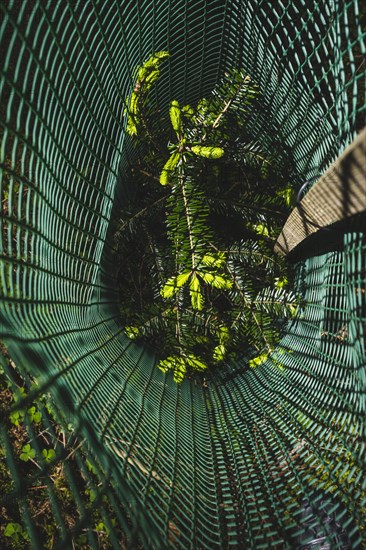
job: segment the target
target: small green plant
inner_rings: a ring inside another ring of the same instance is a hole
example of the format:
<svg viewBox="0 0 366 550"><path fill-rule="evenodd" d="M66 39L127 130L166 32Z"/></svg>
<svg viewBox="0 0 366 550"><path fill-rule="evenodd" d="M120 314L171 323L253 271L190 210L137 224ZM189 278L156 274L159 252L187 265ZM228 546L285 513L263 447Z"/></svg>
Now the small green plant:
<svg viewBox="0 0 366 550"><path fill-rule="evenodd" d="M235 359L245 350L250 349L255 357L249 366L259 366L272 351L279 337L284 319L294 317L298 300L287 288L290 275L279 259L273 258L272 245L286 215L292 198L292 189L275 170L273 159L276 152L269 156L249 132L249 122L260 99L259 88L243 70L234 69L227 72L208 98L201 99L196 106L182 105L175 99L171 101L168 115L165 120L153 107L149 94L160 73L160 64L169 58L169 52L154 53L136 72L135 87L126 102L127 130L140 156L131 172L132 198L121 211L115 233L116 251L122 261L118 276L121 295L120 309L126 335L133 340L140 340L153 346L160 352L158 367L164 372L172 371L175 381L179 383L188 375L205 371L210 367Z"/></svg>
<svg viewBox="0 0 366 550"><path fill-rule="evenodd" d="M36 455L36 452L34 448L32 448L30 444L27 444L23 446L22 451L19 457L21 461L27 462L34 459Z"/></svg>
<svg viewBox="0 0 366 550"><path fill-rule="evenodd" d="M56 455L55 450L53 449L43 449L42 452L42 456L45 462L48 463L52 462L55 459Z"/></svg>
<svg viewBox="0 0 366 550"><path fill-rule="evenodd" d="M25 532L20 524L15 522L10 522L6 524L4 532L4 536L10 538L13 542L17 543L21 543L21 542L25 543L28 539L28 536L26 532Z"/></svg>
<svg viewBox="0 0 366 550"><path fill-rule="evenodd" d="M29 416L31 422L35 424L40 424L42 416L40 412L41 411L38 411L36 406L34 405L28 409L27 412Z"/></svg>
<svg viewBox="0 0 366 550"><path fill-rule="evenodd" d="M21 410L15 410L17 411L13 411L9 416L10 422L16 426L20 426L20 425L24 420L25 415L25 411Z"/></svg>
<svg viewBox="0 0 366 550"><path fill-rule="evenodd" d="M109 534L109 530L104 523L105 522L99 521L95 528L96 531L100 533L104 533L108 535Z"/></svg>
<svg viewBox="0 0 366 550"><path fill-rule="evenodd" d="M93 473L95 475L97 475L97 471L95 467L93 465L89 460L86 460L86 465L89 471Z"/></svg>
<svg viewBox="0 0 366 550"><path fill-rule="evenodd" d="M92 489L87 489L85 492L88 497L89 497L90 503L93 503L97 496L96 492Z"/></svg>

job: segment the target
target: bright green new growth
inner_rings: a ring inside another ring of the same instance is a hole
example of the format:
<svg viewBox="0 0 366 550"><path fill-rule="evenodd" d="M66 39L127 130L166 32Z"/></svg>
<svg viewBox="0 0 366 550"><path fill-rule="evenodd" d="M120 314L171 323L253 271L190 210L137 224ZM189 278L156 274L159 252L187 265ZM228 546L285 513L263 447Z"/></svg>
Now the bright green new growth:
<svg viewBox="0 0 366 550"><path fill-rule="evenodd" d="M294 296L285 290L287 279L271 252L271 236L286 214L290 189L289 185L281 192L269 157L249 134L245 123L259 98L258 88L244 72L236 70L229 72L209 97L199 101L196 109L189 105L181 107L176 99L170 102L168 125L174 137L170 142L168 132L164 141L148 108L147 93L159 75L159 63L170 56L167 51L152 55L136 72L137 81L129 103L127 130L144 152L140 179L133 177L136 196L136 213L130 203L122 213L117 245L121 257L131 257L131 266L121 265L121 313L126 335L131 339L141 339L156 346L163 358L157 364L163 372L173 371L174 380L178 383L191 373L205 371L212 365L234 359L247 348L257 357L249 361L249 366L258 366L268 358L280 333L280 318L291 318L296 310ZM233 220L242 227L238 230L240 237L232 237L229 230ZM123 241L121 227L130 231ZM170 155L166 160L160 152L167 149ZM133 230L135 218L140 230ZM274 178L274 183L268 181L269 173ZM134 263L142 263L138 271Z"/></svg>
<svg viewBox="0 0 366 550"><path fill-rule="evenodd" d="M181 112L180 110L178 101L175 100L171 102L170 113L170 118L172 126L174 130L177 134L178 138L182 135L183 129L181 116Z"/></svg>
<svg viewBox="0 0 366 550"><path fill-rule="evenodd" d="M127 134L131 136L137 136L138 128L143 122L141 115L148 93L160 74L159 66L161 62L165 60L169 57L169 52L164 51L154 53L136 72L137 76L134 88L132 92L129 100L127 100L128 106L124 113L128 115L126 130Z"/></svg>
<svg viewBox="0 0 366 550"><path fill-rule="evenodd" d="M169 183L171 177L178 163L180 158L180 154L176 152L170 156L167 162L166 162L160 175L160 181L161 185L165 185Z"/></svg>
<svg viewBox="0 0 366 550"><path fill-rule="evenodd" d="M191 148L191 150L195 155L210 159L216 159L220 158L224 155L224 151L222 148L218 147L214 147L200 146L196 145Z"/></svg>

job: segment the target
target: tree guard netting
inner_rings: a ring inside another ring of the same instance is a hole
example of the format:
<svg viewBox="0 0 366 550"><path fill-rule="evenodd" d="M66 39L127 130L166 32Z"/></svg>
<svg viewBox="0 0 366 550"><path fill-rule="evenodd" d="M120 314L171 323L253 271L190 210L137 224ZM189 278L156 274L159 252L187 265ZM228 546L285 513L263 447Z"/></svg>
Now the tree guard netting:
<svg viewBox="0 0 366 550"><path fill-rule="evenodd" d="M250 123L269 149L276 142L291 152L295 164L292 177L299 187L320 178L365 127L366 13L364 2L335 0L278 2L231 0L109 2L9 1L1 3L1 126L0 311L1 337L16 368L28 382L32 396L51 394L58 417L72 424L94 469L85 468L84 456L78 447L72 457L86 478L93 476L96 496L91 509L108 516L104 496L108 499L109 547L121 548L120 528L129 546L199 548L361 548L366 546L365 418L366 410L366 243L364 232L365 155L354 156L340 175L344 213L323 229L302 242L289 257L296 270L296 288L301 290L305 306L287 326L276 364L271 357L257 369L247 369L244 360L217 371L214 377L202 384L188 380L179 385L155 367L157 356L127 339L120 323L109 228L116 208L125 197L124 174L135 153L125 134L123 118L124 100L134 85L133 70L154 51L169 50L172 56L156 87L156 101L165 108L171 98L193 103L206 95L231 67L244 67L261 88L261 108ZM65 467L67 483L78 512L78 519L70 529L46 465L41 467L39 477L49 493L51 513L60 527L53 547L70 547L78 533L87 533L89 547L99 548L98 536L91 524L92 512L81 502L78 485L66 463L71 459L67 449L56 457ZM6 460L15 481L1 504L16 503L32 548L42 547L44 538L28 505L32 488L19 474L19 461L8 441L8 413L3 415L2 431ZM331 207L335 195L331 178L313 205ZM357 214L347 208L356 163ZM10 377L9 361L2 360Z"/></svg>

